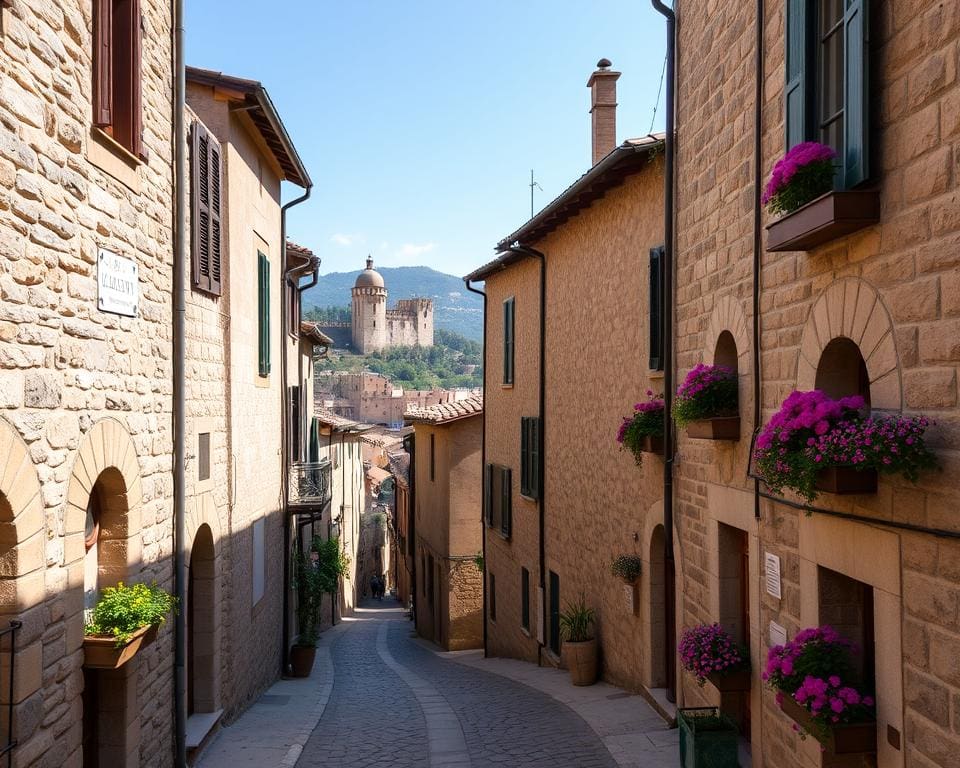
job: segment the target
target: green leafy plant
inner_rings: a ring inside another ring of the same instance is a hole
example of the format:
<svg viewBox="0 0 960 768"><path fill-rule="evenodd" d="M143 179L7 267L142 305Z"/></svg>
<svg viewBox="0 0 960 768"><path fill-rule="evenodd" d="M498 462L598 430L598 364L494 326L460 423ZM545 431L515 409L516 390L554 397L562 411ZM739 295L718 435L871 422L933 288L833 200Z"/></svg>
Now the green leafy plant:
<svg viewBox="0 0 960 768"><path fill-rule="evenodd" d="M647 390L648 402L635 403L632 416L623 418L618 430L616 438L622 449L628 449L634 456L637 466L641 466L646 437L663 437L664 402L662 396L654 394L652 390Z"/></svg>
<svg viewBox="0 0 960 768"><path fill-rule="evenodd" d="M561 613L559 619L562 639L569 642L586 642L594 638L595 611L587 606L582 592L577 601L567 604L567 609Z"/></svg>
<svg viewBox="0 0 960 768"><path fill-rule="evenodd" d="M484 569L484 558L482 552L479 552L474 556L473 561L480 572L483 573Z"/></svg>
<svg viewBox="0 0 960 768"><path fill-rule="evenodd" d="M132 636L137 630L150 626L157 626L163 623L169 613L177 608L177 599L154 584L150 586L143 584L126 585L122 581L116 586L103 589L101 597L94 608L90 622L85 626L85 635L109 635L115 637L117 647L121 647L130 641Z"/></svg>
<svg viewBox="0 0 960 768"><path fill-rule="evenodd" d="M316 536L312 539L309 550L299 552L294 561L294 587L297 593L298 645L311 647L316 645L322 600L324 594L331 594L336 591L340 578L348 572L350 559L341 549L337 537L324 540Z"/></svg>
<svg viewBox="0 0 960 768"><path fill-rule="evenodd" d="M385 527L387 519L385 513L375 513L371 519L373 523L376 527Z"/></svg>
<svg viewBox="0 0 960 768"><path fill-rule="evenodd" d="M690 371L682 385L678 388L672 412L677 425L682 427L694 421L718 417L735 416L738 412L738 383L736 371L728 367L699 364Z"/></svg>
<svg viewBox="0 0 960 768"><path fill-rule="evenodd" d="M611 570L612 574L628 582L635 582L641 574L642 560L638 555L621 554L611 563Z"/></svg>

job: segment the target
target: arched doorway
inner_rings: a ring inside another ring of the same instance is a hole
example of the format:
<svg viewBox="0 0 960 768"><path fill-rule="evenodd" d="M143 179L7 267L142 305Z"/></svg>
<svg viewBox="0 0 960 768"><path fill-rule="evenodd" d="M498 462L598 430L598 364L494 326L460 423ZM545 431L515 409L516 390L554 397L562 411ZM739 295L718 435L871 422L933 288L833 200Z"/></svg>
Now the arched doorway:
<svg viewBox="0 0 960 768"><path fill-rule="evenodd" d="M188 694L188 715L216 712L217 707L216 668L217 664L216 579L214 539L210 526L203 524L198 528L190 554L186 613L188 632L187 656Z"/></svg>

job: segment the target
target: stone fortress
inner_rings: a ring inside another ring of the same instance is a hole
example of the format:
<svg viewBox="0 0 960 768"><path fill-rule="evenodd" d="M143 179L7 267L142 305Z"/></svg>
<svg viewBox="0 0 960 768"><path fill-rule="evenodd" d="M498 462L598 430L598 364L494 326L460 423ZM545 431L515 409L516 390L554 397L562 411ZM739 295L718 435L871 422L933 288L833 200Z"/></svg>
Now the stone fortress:
<svg viewBox="0 0 960 768"><path fill-rule="evenodd" d="M354 351L359 354L367 354L393 347L433 347L434 339L433 300L425 298L399 300L395 309L387 309L387 290L382 275L373 268L373 260L368 256L365 268L358 276L352 291L351 320L351 340Z"/></svg>

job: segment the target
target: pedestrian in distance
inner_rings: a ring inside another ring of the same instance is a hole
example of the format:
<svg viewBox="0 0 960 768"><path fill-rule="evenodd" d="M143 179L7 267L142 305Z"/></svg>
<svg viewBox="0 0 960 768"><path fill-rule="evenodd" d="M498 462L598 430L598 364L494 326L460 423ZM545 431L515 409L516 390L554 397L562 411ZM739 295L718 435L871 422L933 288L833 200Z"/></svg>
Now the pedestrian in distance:
<svg viewBox="0 0 960 768"><path fill-rule="evenodd" d="M376 575L372 575L369 582L371 597L373 598L377 598L378 582L378 578Z"/></svg>

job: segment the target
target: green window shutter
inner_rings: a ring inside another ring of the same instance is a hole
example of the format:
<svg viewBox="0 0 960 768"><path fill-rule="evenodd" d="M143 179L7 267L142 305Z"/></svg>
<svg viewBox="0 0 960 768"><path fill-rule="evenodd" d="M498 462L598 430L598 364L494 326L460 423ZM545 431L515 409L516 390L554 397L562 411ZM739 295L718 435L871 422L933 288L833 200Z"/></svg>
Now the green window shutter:
<svg viewBox="0 0 960 768"><path fill-rule="evenodd" d="M540 491L539 461L540 449L540 419L536 417L522 417L521 422L521 495L533 499L538 499Z"/></svg>
<svg viewBox="0 0 960 768"><path fill-rule="evenodd" d="M514 330L514 299L510 298L504 302L503 307L503 384L513 384L514 380L514 347L515 343Z"/></svg>
<svg viewBox="0 0 960 768"><path fill-rule="evenodd" d="M270 264L268 258L262 253L258 252L258 338L259 360L259 375L268 376L271 370L270 337Z"/></svg>
<svg viewBox="0 0 960 768"><path fill-rule="evenodd" d="M787 0L786 17L786 62L785 117L786 150L808 139L808 128L811 118L808 92L808 63L810 59L809 43L810 37L808 31L812 16L811 10L808 6L809 0Z"/></svg>
<svg viewBox="0 0 960 768"><path fill-rule="evenodd" d="M512 499L512 482L511 477L512 471L508 468L501 468L501 533L508 538L511 534L512 524L512 511L511 507Z"/></svg>
<svg viewBox="0 0 960 768"><path fill-rule="evenodd" d="M530 445L529 441L530 435L529 417L521 417L521 494L527 497L528 493L530 480L529 465Z"/></svg>
<svg viewBox="0 0 960 768"><path fill-rule="evenodd" d="M540 471L540 455L542 443L541 424L539 417L530 419L531 425L531 435L529 440L530 448L530 494L531 498L540 499L541 480Z"/></svg>
<svg viewBox="0 0 960 768"><path fill-rule="evenodd" d="M869 34L868 0L846 0L846 8L844 16L844 130L843 183L845 188L850 188L866 180L869 176L869 148L868 144L869 126L868 80Z"/></svg>
<svg viewBox="0 0 960 768"><path fill-rule="evenodd" d="M649 300L648 304L649 322L649 345L648 366L651 371L662 371L664 366L663 353L663 312L662 314L664 263L664 246L649 249Z"/></svg>

